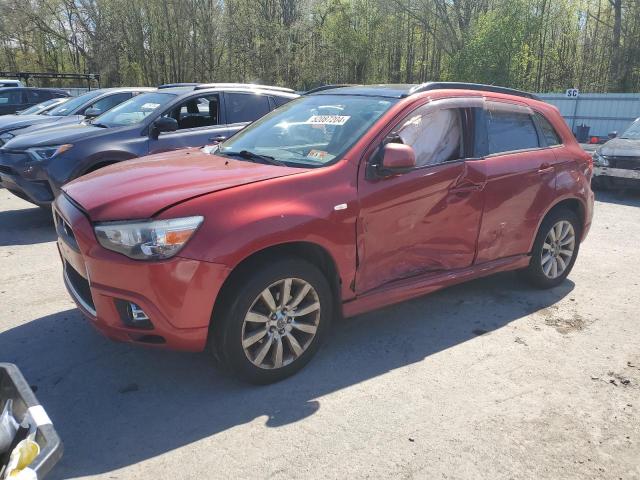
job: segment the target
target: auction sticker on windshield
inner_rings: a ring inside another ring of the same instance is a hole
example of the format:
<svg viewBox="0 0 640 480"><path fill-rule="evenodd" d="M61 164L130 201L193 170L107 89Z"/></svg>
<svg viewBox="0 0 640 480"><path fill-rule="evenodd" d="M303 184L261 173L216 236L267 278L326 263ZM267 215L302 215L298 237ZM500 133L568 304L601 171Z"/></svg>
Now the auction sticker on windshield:
<svg viewBox="0 0 640 480"><path fill-rule="evenodd" d="M160 104L158 103L146 103L141 106L141 110L154 110L160 106Z"/></svg>
<svg viewBox="0 0 640 480"><path fill-rule="evenodd" d="M314 149L311 149L307 155L307 158L315 159L319 160L323 160L330 155L328 152Z"/></svg>
<svg viewBox="0 0 640 480"><path fill-rule="evenodd" d="M344 125L350 118L350 116L334 115L314 115L308 119L305 123L309 124L322 125Z"/></svg>

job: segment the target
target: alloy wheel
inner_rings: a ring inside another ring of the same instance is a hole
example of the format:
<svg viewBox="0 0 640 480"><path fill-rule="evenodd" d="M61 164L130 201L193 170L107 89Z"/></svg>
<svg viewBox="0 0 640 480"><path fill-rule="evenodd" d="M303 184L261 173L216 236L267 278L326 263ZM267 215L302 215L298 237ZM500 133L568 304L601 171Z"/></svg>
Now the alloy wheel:
<svg viewBox="0 0 640 480"><path fill-rule="evenodd" d="M313 341L319 326L321 307L318 294L311 284L299 278L286 278L273 283L263 290L255 299L245 316L242 329L242 344L246 357L256 366L263 369L278 369L290 364L300 357Z"/></svg>
<svg viewBox="0 0 640 480"><path fill-rule="evenodd" d="M542 270L545 276L551 279L555 279L559 277L563 274L570 264L574 254L576 245L576 239L574 227L569 221L562 220L553 225L547 234L542 248L541 259Z"/></svg>

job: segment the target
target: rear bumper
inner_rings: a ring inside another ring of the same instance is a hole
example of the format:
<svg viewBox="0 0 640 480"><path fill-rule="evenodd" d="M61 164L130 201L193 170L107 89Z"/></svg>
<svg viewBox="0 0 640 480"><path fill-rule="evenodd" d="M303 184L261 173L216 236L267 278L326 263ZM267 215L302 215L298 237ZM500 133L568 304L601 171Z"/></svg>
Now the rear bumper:
<svg viewBox="0 0 640 480"><path fill-rule="evenodd" d="M70 295L94 327L107 337L118 341L135 343L178 350L200 351L205 348L215 299L230 270L227 266L177 257L161 262L148 262L136 261L105 249L97 243L90 223L83 213L61 194L54 204L59 253L64 265L64 280ZM142 328L126 325L126 314L120 306L133 302L146 313L151 323L151 328Z"/></svg>

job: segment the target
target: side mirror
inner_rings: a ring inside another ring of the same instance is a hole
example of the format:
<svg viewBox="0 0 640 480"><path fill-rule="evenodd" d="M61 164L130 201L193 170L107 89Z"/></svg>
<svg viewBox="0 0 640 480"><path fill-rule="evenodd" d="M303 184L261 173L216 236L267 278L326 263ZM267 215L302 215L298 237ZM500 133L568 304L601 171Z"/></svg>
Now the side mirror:
<svg viewBox="0 0 640 480"><path fill-rule="evenodd" d="M618 132L617 131L613 131L608 134L608 138L611 139L616 138L618 136Z"/></svg>
<svg viewBox="0 0 640 480"><path fill-rule="evenodd" d="M382 148L382 162L380 166L380 171L384 176L391 175L408 171L416 167L416 158L414 149L411 146L400 143L387 143Z"/></svg>
<svg viewBox="0 0 640 480"><path fill-rule="evenodd" d="M91 107L84 111L84 117L87 119L95 118L103 113L102 111L96 108L92 107Z"/></svg>
<svg viewBox="0 0 640 480"><path fill-rule="evenodd" d="M368 164L366 169L365 178L369 180L373 180L400 174L411 170L416 167L416 158L414 148L401 142L400 137L397 138L401 143L396 142L396 137L389 137L392 140L381 145L377 152Z"/></svg>
<svg viewBox="0 0 640 480"><path fill-rule="evenodd" d="M151 128L151 136L154 138L158 138L159 134L163 132L172 132L178 130L178 122L174 118L170 117L160 117L153 122Z"/></svg>

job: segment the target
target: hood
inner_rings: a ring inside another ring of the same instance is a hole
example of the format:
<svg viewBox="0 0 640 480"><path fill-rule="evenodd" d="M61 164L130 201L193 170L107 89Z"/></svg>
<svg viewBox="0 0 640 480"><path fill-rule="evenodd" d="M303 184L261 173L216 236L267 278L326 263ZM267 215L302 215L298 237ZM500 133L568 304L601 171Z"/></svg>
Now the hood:
<svg viewBox="0 0 640 480"><path fill-rule="evenodd" d="M70 182L63 187L63 191L82 207L93 221L124 220L150 218L161 210L194 197L238 186L304 172L309 169L260 164L207 154L196 148L189 148L145 157L116 164L109 166Z"/></svg>
<svg viewBox="0 0 640 480"><path fill-rule="evenodd" d="M50 123L55 122L56 120L64 117L41 115L34 114L36 115L10 115L0 116L0 133L37 124Z"/></svg>
<svg viewBox="0 0 640 480"><path fill-rule="evenodd" d="M14 150L23 150L34 147L74 143L81 139L92 138L99 135L110 133L113 129L97 127L89 124L79 124L77 123L60 125L57 123L54 125L44 125L32 131L22 131L14 138L7 142L3 148Z"/></svg>
<svg viewBox="0 0 640 480"><path fill-rule="evenodd" d="M18 131L13 133L21 135L27 134L38 131L42 131L44 129L55 128L66 125L80 123L85 117L81 115L58 116L52 117L48 117L45 115L39 115L39 117L43 117L50 120L48 121L41 121L22 128Z"/></svg>
<svg viewBox="0 0 640 480"><path fill-rule="evenodd" d="M605 156L625 156L640 157L640 140L632 139L615 138L605 143L599 150L599 153Z"/></svg>

